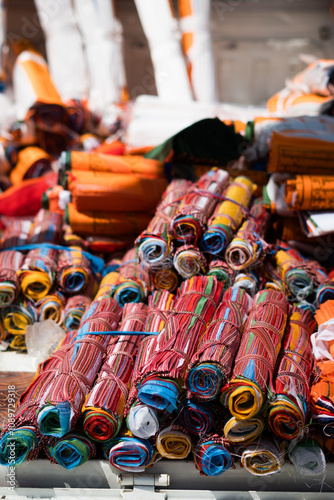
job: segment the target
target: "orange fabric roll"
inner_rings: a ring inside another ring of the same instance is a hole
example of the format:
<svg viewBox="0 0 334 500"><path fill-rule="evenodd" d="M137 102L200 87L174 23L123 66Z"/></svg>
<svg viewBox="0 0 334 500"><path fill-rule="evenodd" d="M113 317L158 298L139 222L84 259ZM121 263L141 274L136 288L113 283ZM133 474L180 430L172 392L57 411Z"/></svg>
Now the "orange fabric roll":
<svg viewBox="0 0 334 500"><path fill-rule="evenodd" d="M289 179L286 181L285 192L285 199L288 206L291 210L325 210L334 209L334 176L303 175L299 175L294 179Z"/></svg>
<svg viewBox="0 0 334 500"><path fill-rule="evenodd" d="M108 140L105 141L93 151L96 153L102 154L113 155L124 155L125 153L125 144L119 140L111 141L113 142L108 142Z"/></svg>
<svg viewBox="0 0 334 500"><path fill-rule="evenodd" d="M73 174L69 174L68 179L68 188L72 195L72 201L78 211L97 210L113 212L150 211L154 210L161 199L163 193L167 186L167 180L162 178L158 179L152 179L136 175L114 174L103 172L77 171Z"/></svg>
<svg viewBox="0 0 334 500"><path fill-rule="evenodd" d="M152 215L143 212L129 213L115 212L117 213L95 212L78 212L72 203L69 203L66 212L66 222L71 225L71 227L74 233L89 235L107 235L111 237L125 235L131 235L135 236L143 231L147 227Z"/></svg>
<svg viewBox="0 0 334 500"><path fill-rule="evenodd" d="M13 169L10 174L10 178L13 184L14 185L18 185L24 180L28 178L33 178L40 177L51 169L51 157L42 149L38 147L32 146L31 147L27 147L20 151L18 155L18 161Z"/></svg>
<svg viewBox="0 0 334 500"><path fill-rule="evenodd" d="M89 171L119 174L139 174L146 177L155 178L165 178L164 167L163 162L156 160L143 158L142 156L130 155L125 155L103 154L95 152L87 153L89 152L72 151L74 152L66 152L64 158L65 166L67 170L71 170L74 174L78 171Z"/></svg>

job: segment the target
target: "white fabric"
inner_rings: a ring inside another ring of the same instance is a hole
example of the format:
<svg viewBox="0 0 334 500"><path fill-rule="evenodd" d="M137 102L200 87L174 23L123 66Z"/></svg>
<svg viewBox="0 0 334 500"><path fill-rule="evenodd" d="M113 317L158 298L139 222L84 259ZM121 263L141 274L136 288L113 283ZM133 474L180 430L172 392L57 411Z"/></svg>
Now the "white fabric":
<svg viewBox="0 0 334 500"><path fill-rule="evenodd" d="M319 445L317 446L312 444L308 445L301 443L296 445L289 453L289 457L291 461L299 473L304 477L312 477L317 476L324 477L326 474L326 459L322 449Z"/></svg>
<svg viewBox="0 0 334 500"><path fill-rule="evenodd" d="M23 121L30 107L34 105L36 101L36 95L32 85L21 63L27 60L31 60L45 67L47 66L46 62L43 57L34 52L24 51L16 59L13 70L13 90L17 119Z"/></svg>
<svg viewBox="0 0 334 500"><path fill-rule="evenodd" d="M334 361L333 357L329 351L328 342L334 340L334 318L332 318L320 326L317 332L316 332L311 335L311 339L313 354L316 360L329 360Z"/></svg>
<svg viewBox="0 0 334 500"><path fill-rule="evenodd" d="M131 407L127 420L127 425L132 434L138 437L143 439L147 439L155 435L159 428L159 424L158 420L157 415L154 409L142 404Z"/></svg>

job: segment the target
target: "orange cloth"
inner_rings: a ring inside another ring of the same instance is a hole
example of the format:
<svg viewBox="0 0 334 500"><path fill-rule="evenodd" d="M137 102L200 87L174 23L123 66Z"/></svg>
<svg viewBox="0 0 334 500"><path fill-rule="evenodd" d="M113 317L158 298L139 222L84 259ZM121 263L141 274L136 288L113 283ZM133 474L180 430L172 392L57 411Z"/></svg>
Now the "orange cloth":
<svg viewBox="0 0 334 500"><path fill-rule="evenodd" d="M106 141L96 148L94 152L97 153L101 154L116 155L124 155L125 153L125 144L118 140L114 140L116 141L110 142Z"/></svg>
<svg viewBox="0 0 334 500"><path fill-rule="evenodd" d="M17 163L13 169L10 174L10 178L14 186L21 183L24 179L28 178L32 178L39 177L51 169L51 162L52 158L42 149L38 147L33 146L27 147L20 151L18 155L18 159Z"/></svg>
<svg viewBox="0 0 334 500"><path fill-rule="evenodd" d="M303 175L299 175L294 179L289 179L286 181L285 192L285 199L288 206L291 210L325 210L334 209L334 176Z"/></svg>

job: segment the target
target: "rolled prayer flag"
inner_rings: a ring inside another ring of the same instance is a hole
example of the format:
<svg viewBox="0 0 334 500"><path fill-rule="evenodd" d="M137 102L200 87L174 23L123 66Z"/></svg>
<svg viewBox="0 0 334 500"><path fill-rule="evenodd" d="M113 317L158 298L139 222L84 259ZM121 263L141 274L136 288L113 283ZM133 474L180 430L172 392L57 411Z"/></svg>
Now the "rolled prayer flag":
<svg viewBox="0 0 334 500"><path fill-rule="evenodd" d="M222 302L218 307L194 355L191 360L185 380L186 386L192 397L207 401L217 397L223 384L229 380L232 370L234 359L240 343L241 334L241 330L247 316L247 312L250 307L251 299L243 289L239 288L234 289L230 288L225 293Z"/></svg>
<svg viewBox="0 0 334 500"><path fill-rule="evenodd" d="M67 434L61 438L56 440L49 440L46 446L47 454L52 460L66 469L71 470L76 467L83 464L95 456L96 451L94 443L82 432L74 431Z"/></svg>
<svg viewBox="0 0 334 500"><path fill-rule="evenodd" d="M261 439L247 445L245 449L242 452L240 461L243 467L251 474L261 476L268 475L279 472L284 463L284 450L283 446L268 438L261 437Z"/></svg>
<svg viewBox="0 0 334 500"><path fill-rule="evenodd" d="M162 457L170 459L179 460L186 459L190 452L192 448L192 444L190 436L180 429L179 429L177 425L172 425L160 431L156 439L156 446L158 451Z"/></svg>
<svg viewBox="0 0 334 500"><path fill-rule="evenodd" d="M224 434L226 441L232 444L243 443L247 443L252 441L259 437L262 433L265 427L265 422L263 418L259 416L253 417L246 420L240 420L234 417L228 419L224 426Z"/></svg>
<svg viewBox="0 0 334 500"><path fill-rule="evenodd" d="M0 309L7 307L15 302L18 296L20 288L19 285L19 280L17 274L23 263L24 257L22 253L18 251L8 250L0 251Z"/></svg>
<svg viewBox="0 0 334 500"><path fill-rule="evenodd" d="M201 243L201 247L207 252L214 255L221 255L231 241L235 232L240 225L244 217L244 213L248 206L252 195L257 186L249 179L243 176L238 176L233 180L225 190L223 194L224 201L220 201L216 207L212 216L208 221L207 229L204 234Z"/></svg>
<svg viewBox="0 0 334 500"><path fill-rule="evenodd" d="M149 375L139 383L138 397L141 402L155 408L171 412L177 409L179 402L180 384L183 384L189 363L196 350L208 323L211 319L222 296L223 285L217 281L215 277L197 276L183 282L178 292L178 297L174 309L174 313L168 320L164 328L157 337L156 352L149 362L146 371Z"/></svg>
<svg viewBox="0 0 334 500"><path fill-rule="evenodd" d="M30 220L26 220L12 220L11 222L3 232L1 238L1 248L4 249L20 246L27 244L31 230L32 226L32 222Z"/></svg>
<svg viewBox="0 0 334 500"><path fill-rule="evenodd" d="M95 300L96 300L102 297L111 297L113 294L117 281L119 277L119 267L121 263L121 259L117 259L117 265L115 262L115 269L105 274L101 281L99 285L99 288L97 293L95 296Z"/></svg>
<svg viewBox="0 0 334 500"><path fill-rule="evenodd" d="M186 431L193 435L201 436L209 434L215 430L219 426L223 416L223 408L221 405L213 403L205 404L203 402L199 402L193 399L187 399L182 403L178 417L179 422Z"/></svg>
<svg viewBox="0 0 334 500"><path fill-rule="evenodd" d="M87 397L82 408L83 416L83 429L89 437L97 441L108 441L118 434L122 423L125 405L126 405L133 368L138 349L142 336L120 335L117 340L111 339L107 347L106 358L102 366L98 377ZM122 320L117 329L121 332L139 332L143 331L147 314L147 305L141 304L125 304L123 311Z"/></svg>
<svg viewBox="0 0 334 500"><path fill-rule="evenodd" d="M119 274L113 292L113 296L122 308L127 303L135 302L135 303L144 301L150 291L151 287L149 272L140 262L136 254L136 250L132 248L125 254L119 267Z"/></svg>
<svg viewBox="0 0 334 500"><path fill-rule="evenodd" d="M330 210L334 209L334 176L326 175L297 175L295 179L287 179L285 183L285 198L287 205L290 210Z"/></svg>
<svg viewBox="0 0 334 500"><path fill-rule="evenodd" d="M109 336L102 333L116 330L121 316L121 309L114 299L107 298L97 301L93 301L82 318L75 341L67 353L40 406L38 417L38 426L42 434L60 437L73 430L80 413L82 405L93 384L102 363L109 340Z"/></svg>
<svg viewBox="0 0 334 500"><path fill-rule="evenodd" d="M173 179L166 189L159 204L156 209L155 215L145 230L138 237L135 242L139 257L141 261L152 269L171 267L172 263L171 254L174 248L173 242L168 233L169 227L179 207L181 202L187 191L191 187L191 182L183 179Z"/></svg>
<svg viewBox="0 0 334 500"><path fill-rule="evenodd" d="M299 474L305 478L324 478L326 473L326 458L323 450L319 443L316 439L306 438L295 445L289 452L289 458L295 467Z"/></svg>
<svg viewBox="0 0 334 500"><path fill-rule="evenodd" d="M29 238L29 244L50 243L58 244L61 243L62 236L63 232L62 227L63 222L63 218L61 214L42 209L38 213L34 219L33 224Z"/></svg>
<svg viewBox="0 0 334 500"><path fill-rule="evenodd" d="M165 290L173 293L178 286L179 282L179 275L174 268L163 268L154 272L150 272L153 285L154 289L159 290Z"/></svg>
<svg viewBox="0 0 334 500"><path fill-rule="evenodd" d="M64 317L64 310L65 298L60 292L56 292L46 296L35 304L38 309L38 321L44 321L49 319L53 320L57 325L62 325Z"/></svg>
<svg viewBox="0 0 334 500"><path fill-rule="evenodd" d="M228 182L229 177L226 171L219 169L213 169L201 176L198 181L191 186L181 202L180 206L173 219L170 226L170 234L178 243L189 244L196 244L198 242L205 230L207 222L218 202L218 200ZM218 198L215 197L217 194Z"/></svg>
<svg viewBox="0 0 334 500"><path fill-rule="evenodd" d="M310 337L314 330L315 323L309 311L293 307L292 311L289 317L286 334L285 334L281 352L277 362L276 376L273 382L273 396L270 398L267 417L269 426L276 435L283 439L292 440L301 437L305 431L305 427L309 413L310 403L310 382L313 365L312 347Z"/></svg>
<svg viewBox="0 0 334 500"><path fill-rule="evenodd" d="M201 274L205 274L206 270L207 263L206 259L200 249L192 245L183 245L175 250L173 262L176 270L180 275L184 279L188 279L194 276Z"/></svg>
<svg viewBox="0 0 334 500"><path fill-rule="evenodd" d="M58 258L58 254L56 250L46 246L30 250L26 256L23 264L21 268L17 273L19 278L22 292L25 296L35 301L38 301L45 297L49 292L54 283L57 270Z"/></svg>
<svg viewBox="0 0 334 500"><path fill-rule="evenodd" d="M143 472L145 468L152 464L155 456L153 448L149 441L131 436L123 436L117 437L106 443L104 447L104 454L112 466L120 470L128 472Z"/></svg>
<svg viewBox="0 0 334 500"><path fill-rule="evenodd" d="M15 166L10 173L10 178L13 185L19 185L23 180L40 177L51 170L51 163L52 159L49 154L39 147L33 146L29 146L18 152L18 160Z"/></svg>
<svg viewBox="0 0 334 500"><path fill-rule="evenodd" d="M273 290L263 290L256 294L251 311L245 326L244 331L235 361L231 380L222 388L221 402L226 406L234 417L245 420L255 416L261 409L266 397L268 383L273 380L275 365L281 346L281 342L286 326L288 310L288 302L284 293Z"/></svg>
<svg viewBox="0 0 334 500"><path fill-rule="evenodd" d="M215 276L219 282L224 283L224 291L226 291L229 287L233 285L234 281L235 275L234 271L229 267L225 261L214 258L209 264L209 269L206 276Z"/></svg>
<svg viewBox="0 0 334 500"><path fill-rule="evenodd" d="M262 198L259 198L254 201L250 210L251 217L244 222L227 248L225 254L225 258L227 263L233 270L238 271L244 270L258 265L264 260L268 246L264 239L265 232L268 226L270 215L264 207Z"/></svg>
<svg viewBox="0 0 334 500"><path fill-rule="evenodd" d="M76 295L69 298L66 303L64 310L64 326L66 330L74 330L79 328L80 322L87 309L91 305L91 300L88 296L80 295Z"/></svg>
<svg viewBox="0 0 334 500"><path fill-rule="evenodd" d="M82 251L79 247L70 247L70 249L60 250L57 271L57 281L61 291L71 294L84 292L83 291L88 287L89 283L93 281L93 277L89 261Z"/></svg>
<svg viewBox="0 0 334 500"><path fill-rule="evenodd" d="M231 467L234 462L230 453L227 449L223 437L215 434L206 436L200 441L194 449L193 455L196 468L200 470L200 472L207 476L216 476L220 475Z"/></svg>

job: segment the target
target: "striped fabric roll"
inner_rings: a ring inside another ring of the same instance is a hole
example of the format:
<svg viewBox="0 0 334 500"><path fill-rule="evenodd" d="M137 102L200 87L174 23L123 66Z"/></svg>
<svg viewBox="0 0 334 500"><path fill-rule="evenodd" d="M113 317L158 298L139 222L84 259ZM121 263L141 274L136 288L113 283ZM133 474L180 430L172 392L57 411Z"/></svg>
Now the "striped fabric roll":
<svg viewBox="0 0 334 500"><path fill-rule="evenodd" d="M64 318L64 312L65 298L60 292L56 292L46 296L35 304L38 309L38 321L45 321L50 319L59 325L62 325Z"/></svg>
<svg viewBox="0 0 334 500"><path fill-rule="evenodd" d="M252 195L256 187L251 180L243 176L237 176L225 190L223 194L225 200L220 202L216 207L212 216L209 220L207 229L203 236L201 245L204 250L214 255L221 255L231 241L235 232L240 225L244 217L244 209L247 209Z"/></svg>
<svg viewBox="0 0 334 500"><path fill-rule="evenodd" d="M224 283L224 291L226 291L229 287L233 285L235 277L234 271L229 267L225 261L218 259L214 258L209 264L209 269L206 276L215 276L219 282Z"/></svg>
<svg viewBox="0 0 334 500"><path fill-rule="evenodd" d="M183 428L192 435L203 436L215 431L223 418L223 408L221 405L214 403L202 403L195 400L187 399L182 403L178 417L178 419Z"/></svg>
<svg viewBox="0 0 334 500"><path fill-rule="evenodd" d="M261 409L266 397L268 383L272 382L276 361L280 350L282 338L285 330L289 305L284 293L271 290L264 290L257 293L254 299L253 306L244 329L244 332L236 358L231 380L222 388L221 402L226 406L234 417L245 420L255 416Z"/></svg>
<svg viewBox="0 0 334 500"><path fill-rule="evenodd" d="M179 208L182 199L191 185L190 181L179 179L173 179L165 191L159 204L156 209L155 215L144 232L142 232L135 242L139 258L145 265L149 266L152 271L161 268L170 267L172 263L171 254L174 248L173 243L168 233L169 226Z"/></svg>
<svg viewBox="0 0 334 500"><path fill-rule="evenodd" d="M303 435L309 412L310 404L310 382L313 365L312 347L310 337L314 330L315 322L309 312L293 307L289 320L280 355L277 362L277 369L273 387L274 397L271 398L268 410L268 422L270 427L276 435L283 439L292 440L298 438Z"/></svg>
<svg viewBox="0 0 334 500"><path fill-rule="evenodd" d="M213 211L218 201L215 195L221 195L228 182L229 177L226 171L219 169L213 169L202 175L198 181L192 185L182 200L179 209L176 213L170 226L170 234L178 243L189 244L196 244L200 239L206 228L207 222Z"/></svg>
<svg viewBox="0 0 334 500"><path fill-rule="evenodd" d="M119 268L119 275L112 295L123 308L126 303L132 303L143 302L150 292L151 286L149 272L140 262L136 254L136 250L132 247L124 256L121 264Z"/></svg>
<svg viewBox="0 0 334 500"><path fill-rule="evenodd" d="M50 243L57 244L61 243L62 236L63 232L62 230L63 218L61 214L53 212L43 209L41 209L36 216L34 220L29 239L29 244Z"/></svg>
<svg viewBox="0 0 334 500"><path fill-rule="evenodd" d="M225 254L226 261L230 267L236 271L247 269L259 265L265 258L268 245L264 240L264 235L269 223L270 215L263 206L263 199L259 198L254 201L250 211L252 216L244 222L227 248Z"/></svg>
<svg viewBox="0 0 334 500"><path fill-rule="evenodd" d="M57 272L57 281L59 286L62 291L69 294L80 293L84 291L88 287L89 283L93 281L93 277L89 262L79 247L70 247L70 249L64 249L59 252L59 256Z"/></svg>
<svg viewBox="0 0 334 500"><path fill-rule="evenodd" d="M281 445L269 438L261 437L260 440L256 440L256 441L247 445L245 449L243 449L240 460L243 467L249 472L254 475L261 476L268 475L279 472L284 463L284 450L283 445Z"/></svg>
<svg viewBox="0 0 334 500"><path fill-rule="evenodd" d="M66 303L64 310L64 326L66 330L73 330L78 329L80 324L82 317L91 303L91 299L89 297L82 295L77 295L69 298Z"/></svg>
<svg viewBox="0 0 334 500"><path fill-rule="evenodd" d="M225 293L222 302L218 307L203 337L197 350L191 360L188 370L185 382L188 389L192 397L205 400L211 400L217 397L223 384L229 380L232 370L234 359L240 343L241 334L241 330L247 316L247 312L250 307L251 299L243 289L239 288L234 289L230 288Z"/></svg>
<svg viewBox="0 0 334 500"><path fill-rule="evenodd" d="M219 476L231 467L233 463L232 457L229 451L227 450L224 438L216 434L206 436L198 442L197 446L194 448L193 455L196 468L200 470L201 473L207 476Z"/></svg>
<svg viewBox="0 0 334 500"><path fill-rule="evenodd" d="M112 296L115 287L119 276L119 267L121 263L121 259L112 259L112 261L107 264L105 269L103 273L103 277L101 281L96 295L95 296L95 300L96 300L102 297L108 297Z"/></svg>
<svg viewBox="0 0 334 500"><path fill-rule="evenodd" d="M326 303L329 300L334 300L334 282L333 278L319 285L316 291L315 305L318 307L322 304Z"/></svg>
<svg viewBox="0 0 334 500"><path fill-rule="evenodd" d="M163 290L171 292L175 291L179 284L179 276L177 272L174 268L163 268L156 271L151 272L151 276L153 284L154 290Z"/></svg>
<svg viewBox="0 0 334 500"><path fill-rule="evenodd" d="M113 439L104 445L104 454L112 466L120 470L128 472L142 472L154 462L155 454L152 446L148 440L141 439L131 436L121 436Z"/></svg>
<svg viewBox="0 0 334 500"><path fill-rule="evenodd" d="M56 440L52 439L49 440L46 446L47 455L49 456L51 460L65 468L71 470L76 467L83 464L95 456L96 452L94 443L82 432L78 431L74 431L65 435L61 438Z"/></svg>
<svg viewBox="0 0 334 500"><path fill-rule="evenodd" d="M248 443L254 440L259 437L262 433L265 427L265 422L263 418L259 416L253 417L246 420L240 420L233 417L228 419L224 426L224 434L225 438L228 442L232 444L243 443Z"/></svg>
<svg viewBox="0 0 334 500"><path fill-rule="evenodd" d="M141 402L155 408L171 412L177 409L180 389L186 374L189 363L196 350L208 323L212 318L216 308L221 299L223 287L214 277L198 276L185 281L181 286L178 292L178 298L175 305L174 313L168 320L164 328L157 337L156 352L149 362L145 371L149 374L139 385L138 396Z"/></svg>
<svg viewBox="0 0 334 500"><path fill-rule="evenodd" d="M17 299L19 292L19 282L17 274L17 271L21 269L24 259L22 252L16 251L5 250L0 252L0 309L7 307L13 303Z"/></svg>
<svg viewBox="0 0 334 500"><path fill-rule="evenodd" d="M3 232L1 238L1 248L4 249L20 246L27 244L31 230L32 226L32 222L29 220L13 220L7 227Z"/></svg>
<svg viewBox="0 0 334 500"><path fill-rule="evenodd" d="M22 293L27 297L35 301L38 301L45 297L49 292L54 282L57 270L58 254L56 250L44 246L29 251L25 258L24 262L21 268L18 272Z"/></svg>
<svg viewBox="0 0 334 500"><path fill-rule="evenodd" d="M183 279L188 279L194 276L201 274L205 274L206 270L207 262L201 250L193 245L183 245L176 250L174 254L174 261L173 259L174 266L177 271Z"/></svg>
<svg viewBox="0 0 334 500"><path fill-rule="evenodd" d="M25 330L28 325L31 325L37 321L38 317L38 312L32 301L20 295L15 303L1 310L1 321L4 328L7 333L12 336L10 343L10 348L17 350L26 350L25 337Z"/></svg>
<svg viewBox="0 0 334 500"><path fill-rule="evenodd" d="M83 415L83 429L90 438L99 441L107 441L117 435L121 427L125 407L129 391L129 386L138 349L142 336L123 335L110 339L107 349L106 358L102 366L98 377L87 397L82 409ZM147 315L147 306L141 303L137 304L125 304L123 312L122 320L118 328L119 331L128 332L134 331L139 332L143 331Z"/></svg>
<svg viewBox="0 0 334 500"><path fill-rule="evenodd" d="M317 116L321 114L329 114L332 108L334 99L333 95L329 96L323 96L312 93L306 93L301 90L297 89L284 88L272 96L267 102L267 109L270 114L282 117L313 116Z"/></svg>
<svg viewBox="0 0 334 500"><path fill-rule="evenodd" d="M38 423L40 431L43 435L49 435L57 437L61 437L73 429L79 416L82 405L93 384L102 363L109 340L108 334L103 336L103 332L116 330L121 316L121 309L114 299L102 299L93 302L82 318L74 344L68 352L60 366L58 372L46 394L38 414Z"/></svg>
<svg viewBox="0 0 334 500"><path fill-rule="evenodd" d="M176 425L172 425L160 431L156 439L156 444L157 450L161 456L168 459L181 460L187 458L192 448L192 444L190 436L181 429Z"/></svg>

